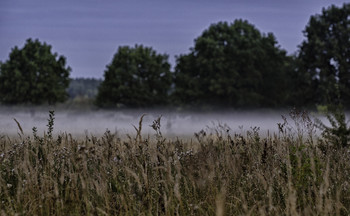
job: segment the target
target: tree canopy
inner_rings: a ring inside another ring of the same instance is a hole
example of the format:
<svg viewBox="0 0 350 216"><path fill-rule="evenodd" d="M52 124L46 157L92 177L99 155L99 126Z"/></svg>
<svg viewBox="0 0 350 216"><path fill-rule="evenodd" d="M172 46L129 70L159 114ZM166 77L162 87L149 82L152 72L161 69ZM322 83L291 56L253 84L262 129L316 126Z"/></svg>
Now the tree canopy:
<svg viewBox="0 0 350 216"><path fill-rule="evenodd" d="M161 105L165 105L168 101L168 95L172 80L172 76L170 70L170 65L168 62L168 56L166 55L157 54L152 48L139 45L135 45L135 47L123 46L118 48L117 52L114 56L112 62L108 65L104 73L104 79L99 88L99 91L96 100L96 105L104 107L126 106L129 107L140 107Z"/></svg>
<svg viewBox="0 0 350 216"><path fill-rule="evenodd" d="M240 20L236 20L234 23L220 22L216 24L212 24L202 35L195 40L195 45L189 54L178 57L175 72L175 97L179 101L184 101L195 105L208 104L222 106L248 107L273 106L280 104L285 100L283 91L285 66L288 59L285 52L278 47L276 39L272 33L267 34L263 34L251 24L246 21Z"/></svg>
<svg viewBox="0 0 350 216"><path fill-rule="evenodd" d="M350 4L346 3L342 7L332 6L323 9L321 14L317 14L311 17L304 31L305 39L300 46L299 57L299 64L298 73L304 77L304 95L307 88L309 103L324 104L340 102L349 107L350 103Z"/></svg>
<svg viewBox="0 0 350 216"><path fill-rule="evenodd" d="M9 55L9 59L4 63L0 63L0 101L5 104L40 104L47 103L51 104L65 101L67 97L66 89L69 84L70 67L66 67L66 60L64 56L59 56L55 53L51 53L51 46L38 40L27 39L26 43L22 49L20 49L16 46L14 47Z"/></svg>

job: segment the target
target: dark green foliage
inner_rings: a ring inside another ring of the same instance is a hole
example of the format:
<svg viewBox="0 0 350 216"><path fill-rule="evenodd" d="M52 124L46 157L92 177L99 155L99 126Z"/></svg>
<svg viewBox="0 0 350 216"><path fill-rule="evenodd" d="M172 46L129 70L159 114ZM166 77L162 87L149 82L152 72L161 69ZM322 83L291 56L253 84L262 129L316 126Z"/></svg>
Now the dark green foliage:
<svg viewBox="0 0 350 216"><path fill-rule="evenodd" d="M28 39L22 49L19 49L16 45L12 50L7 61L0 64L0 101L5 104L40 104L47 103L52 104L65 101L67 97L66 89L69 84L70 67L66 67L66 60L64 56L58 56L57 53L51 54L51 46L36 40Z"/></svg>
<svg viewBox="0 0 350 216"><path fill-rule="evenodd" d="M252 25L246 21L241 20L237 20L233 23L221 22L212 25L199 37L195 40L195 45L189 54L178 57L175 72L175 91L174 96L178 102L195 105L208 105L244 107L279 106L285 102L286 98L286 72L288 65L289 58L286 56L286 52L280 49L273 34L262 34Z"/></svg>
<svg viewBox="0 0 350 216"><path fill-rule="evenodd" d="M78 97L82 98L86 98L90 99L95 98L98 92L98 88L102 81L101 79L89 78L74 78L70 80L70 84L68 89L68 93L69 97L73 99Z"/></svg>
<svg viewBox="0 0 350 216"><path fill-rule="evenodd" d="M122 106L135 107L142 107L160 105L165 105L168 101L168 94L172 80L172 76L170 72L170 65L167 60L169 56L157 54L151 47L144 47L141 45L137 45L132 48L127 46L119 47L118 51L114 56L112 62L108 65L104 75L104 81L101 83L96 101L97 106L108 107Z"/></svg>
<svg viewBox="0 0 350 216"><path fill-rule="evenodd" d="M350 4L348 3L340 7L334 5L322 10L322 14L317 14L311 17L304 31L306 39L300 46L299 59L299 64L298 73L303 74L306 85L303 85L299 95L301 96L307 94L310 103L316 104L341 103L348 107L350 104L350 21Z"/></svg>
<svg viewBox="0 0 350 216"><path fill-rule="evenodd" d="M290 59L289 64L287 68L287 77L288 95L286 95L287 99L287 104L294 107L303 108L307 107L308 108L315 108L315 100L314 96L315 87L312 82L311 75L310 73L307 73L301 69L301 60L295 55L289 57Z"/></svg>
<svg viewBox="0 0 350 216"><path fill-rule="evenodd" d="M301 197L306 194L308 198L304 199L297 199L297 205L301 207L301 208L305 208L305 202L309 202L314 203L315 195L310 191L308 191L310 187L314 187L315 185L319 185L322 181L322 170L323 168L320 163L319 158L314 156L312 152L314 150L308 146L301 144L300 146L292 145L289 148L289 152L290 168L291 176L296 192L297 197Z"/></svg>
<svg viewBox="0 0 350 216"><path fill-rule="evenodd" d="M350 143L350 126L348 126L348 122L346 121L346 117L343 109L342 106L329 106L327 110L326 116L331 126L327 126L318 119L317 120L317 125L322 131L322 135L326 142L327 143L332 145L336 148L345 147L349 147ZM325 144L326 143L321 142L321 146Z"/></svg>
<svg viewBox="0 0 350 216"><path fill-rule="evenodd" d="M48 133L48 138L51 139L52 139L52 135L54 122L55 117L54 117L55 115L53 110L49 111L49 117L47 126L48 128L47 135Z"/></svg>

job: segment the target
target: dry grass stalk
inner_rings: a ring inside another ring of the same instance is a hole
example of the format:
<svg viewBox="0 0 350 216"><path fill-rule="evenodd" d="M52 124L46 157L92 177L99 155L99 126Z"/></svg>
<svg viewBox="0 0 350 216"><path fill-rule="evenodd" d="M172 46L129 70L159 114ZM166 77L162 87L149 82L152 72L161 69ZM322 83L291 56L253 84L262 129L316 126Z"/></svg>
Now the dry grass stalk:
<svg viewBox="0 0 350 216"><path fill-rule="evenodd" d="M193 140L186 141L167 139L162 136L158 127L155 136L141 137L143 115L140 120L136 138L122 139L117 135L107 132L100 138L92 136L76 139L70 134L61 134L50 139L38 136L25 137L22 133L19 138L0 137L0 215L159 215L328 215L348 215L350 210L350 157L347 149L325 150L304 138L302 131L309 131L299 127L297 136L288 133L287 123L279 134L270 134L266 137L260 137L256 128L245 134L229 134L224 126L198 133Z"/></svg>

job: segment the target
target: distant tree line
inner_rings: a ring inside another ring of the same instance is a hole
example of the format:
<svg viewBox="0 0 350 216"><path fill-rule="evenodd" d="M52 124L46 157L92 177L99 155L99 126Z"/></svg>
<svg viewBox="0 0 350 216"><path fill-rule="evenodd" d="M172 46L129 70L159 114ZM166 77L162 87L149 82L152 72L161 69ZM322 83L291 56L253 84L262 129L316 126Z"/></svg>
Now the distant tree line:
<svg viewBox="0 0 350 216"><path fill-rule="evenodd" d="M98 88L102 81L102 79L90 78L83 78L79 77L81 78L74 78L70 79L70 83L68 88L67 91L69 98L73 99L77 98L84 99L91 99L91 100L95 99L97 94L98 94Z"/></svg>
<svg viewBox="0 0 350 216"><path fill-rule="evenodd" d="M187 54L177 56L174 71L171 70L167 55L157 53L153 48L140 45L119 47L110 64L107 65L102 82L91 81L90 87L86 87L82 80L74 80L67 92L70 68L65 66L65 58L50 53L50 46L29 39L22 50L15 47L10 54L10 59L4 63L0 63L0 99L2 103L52 103L64 101L69 94L72 98L77 94L96 95L95 104L101 107L149 107L154 106L205 107L233 107L237 108L276 107L313 107L333 103L342 103L345 107L350 108L350 3L345 3L342 7L332 6L323 9L321 14L317 14L311 17L304 31L305 40L301 43L296 54L289 55L280 47L273 33L264 34L248 21L237 19L233 23L219 22L211 25L194 41L194 45Z"/></svg>

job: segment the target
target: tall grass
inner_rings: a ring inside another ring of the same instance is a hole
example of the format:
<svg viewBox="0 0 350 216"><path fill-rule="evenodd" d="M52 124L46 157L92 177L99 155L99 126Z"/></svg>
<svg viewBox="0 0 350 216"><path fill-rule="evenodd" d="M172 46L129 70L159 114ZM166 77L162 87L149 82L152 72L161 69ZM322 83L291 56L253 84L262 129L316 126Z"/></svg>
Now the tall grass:
<svg viewBox="0 0 350 216"><path fill-rule="evenodd" d="M21 130L17 138L0 137L0 215L7 215L348 215L350 210L350 153L348 148L320 148L318 143L332 142L316 135L313 122L305 113L291 112L292 122L288 122L286 118L278 126L280 132L263 136L259 135L259 128L253 128L245 133L235 135L227 125L222 125L197 132L192 140L168 139L161 134L161 119L156 119L151 126L155 131L155 135L142 136L142 117L136 130L137 134L124 139L107 130L101 138L89 134L83 139L74 139L70 133L64 133L54 136L54 113L50 112L47 131L41 137L35 127L32 136L25 136Z"/></svg>

